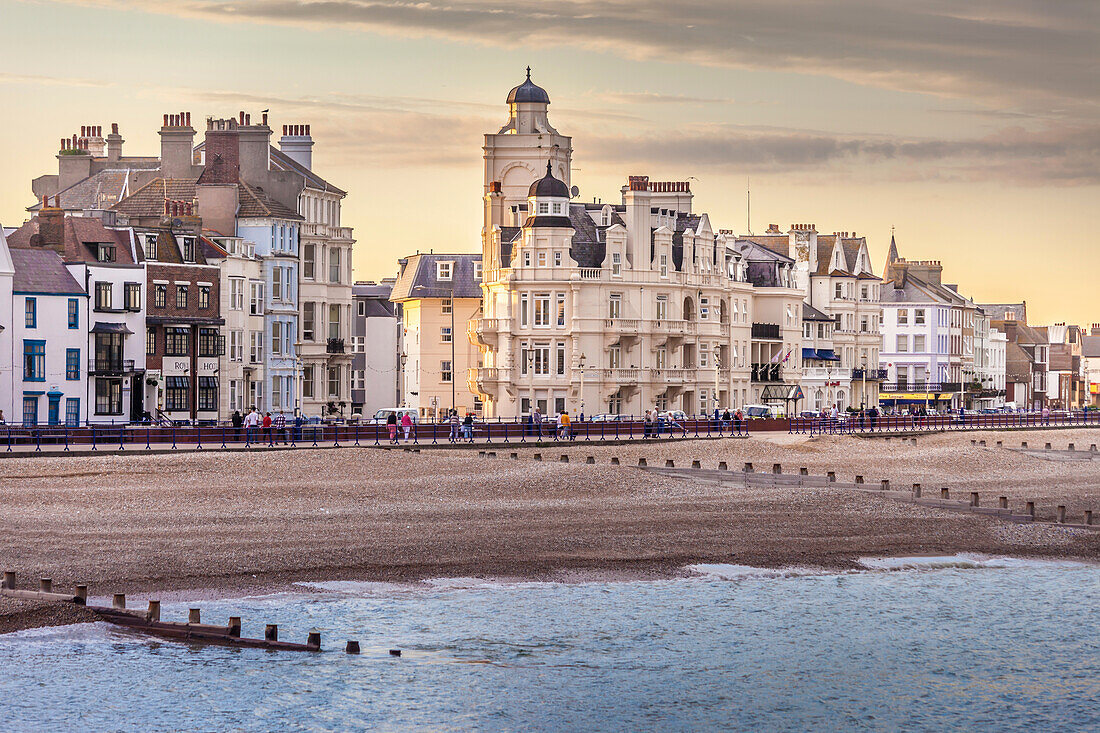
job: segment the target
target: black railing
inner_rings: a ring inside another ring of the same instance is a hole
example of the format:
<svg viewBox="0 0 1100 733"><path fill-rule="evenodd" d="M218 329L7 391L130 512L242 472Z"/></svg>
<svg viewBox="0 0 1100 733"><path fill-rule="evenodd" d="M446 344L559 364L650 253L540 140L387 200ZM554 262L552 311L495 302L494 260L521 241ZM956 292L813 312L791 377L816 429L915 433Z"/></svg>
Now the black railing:
<svg viewBox="0 0 1100 733"><path fill-rule="evenodd" d="M108 374L124 374L134 372L134 360L130 359L96 358L94 357L89 360L89 373Z"/></svg>
<svg viewBox="0 0 1100 733"><path fill-rule="evenodd" d="M345 343L343 338L329 338L327 341L327 353L334 354L341 354L345 353Z"/></svg>
<svg viewBox="0 0 1100 733"><path fill-rule="evenodd" d="M867 369L859 368L853 368L851 378L854 379L865 379L869 381L883 381L888 379L888 369L883 369L871 368Z"/></svg>
<svg viewBox="0 0 1100 733"><path fill-rule="evenodd" d="M903 380L899 380L895 382L885 382L881 384L880 391L885 393L896 392L922 392L943 394L956 393L961 391L962 383L954 382L926 382Z"/></svg>
<svg viewBox="0 0 1100 733"><path fill-rule="evenodd" d="M1100 410L1091 409L1087 411L1079 410L1058 412L998 413L987 413L968 411L962 413L897 415L873 414L869 411L843 414L836 418L828 417L797 417L790 420L790 432L801 434L917 433L956 430L1001 430L1054 427L1086 426L1100 427ZM1090 444L1090 454L1095 452Z"/></svg>
<svg viewBox="0 0 1100 733"><path fill-rule="evenodd" d="M781 364L764 363L762 364L752 364L751 373L751 380L754 382L782 382L782 375Z"/></svg>
<svg viewBox="0 0 1100 733"><path fill-rule="evenodd" d="M778 340L781 338L780 333L780 326L777 324L757 323L753 323L751 330L751 337L759 339L773 339Z"/></svg>

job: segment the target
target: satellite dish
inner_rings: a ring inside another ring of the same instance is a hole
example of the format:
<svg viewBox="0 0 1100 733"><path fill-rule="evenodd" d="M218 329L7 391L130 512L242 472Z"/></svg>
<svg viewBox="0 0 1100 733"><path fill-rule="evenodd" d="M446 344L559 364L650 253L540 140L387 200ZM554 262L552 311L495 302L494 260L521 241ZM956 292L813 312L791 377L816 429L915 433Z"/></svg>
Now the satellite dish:
<svg viewBox="0 0 1100 733"><path fill-rule="evenodd" d="M578 186L574 185L570 188L571 198L575 198L578 197L580 192Z"/></svg>

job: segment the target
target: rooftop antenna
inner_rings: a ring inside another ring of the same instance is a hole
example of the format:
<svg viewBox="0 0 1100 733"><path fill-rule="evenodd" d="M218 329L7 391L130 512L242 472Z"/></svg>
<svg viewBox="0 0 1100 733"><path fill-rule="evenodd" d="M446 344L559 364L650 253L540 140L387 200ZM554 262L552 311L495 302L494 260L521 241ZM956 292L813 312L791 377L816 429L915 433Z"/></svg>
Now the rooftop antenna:
<svg viewBox="0 0 1100 733"><path fill-rule="evenodd" d="M751 179L747 177L746 181L746 228L749 234L752 235L751 222Z"/></svg>

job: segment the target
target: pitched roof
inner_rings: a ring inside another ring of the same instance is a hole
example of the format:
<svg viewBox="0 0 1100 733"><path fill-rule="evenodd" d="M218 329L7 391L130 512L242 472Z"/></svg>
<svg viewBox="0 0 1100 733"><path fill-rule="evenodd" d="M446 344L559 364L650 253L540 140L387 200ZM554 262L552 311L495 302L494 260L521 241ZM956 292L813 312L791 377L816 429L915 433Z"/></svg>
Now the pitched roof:
<svg viewBox="0 0 1100 733"><path fill-rule="evenodd" d="M570 204L568 208L570 223L574 230L570 252L571 258L577 262L577 266L584 268L597 268L601 266L606 255L606 248L605 237L606 227L598 227L587 212L582 204Z"/></svg>
<svg viewBox="0 0 1100 733"><path fill-rule="evenodd" d="M1084 357L1100 357L1100 336L1086 335L1082 335L1081 340L1081 355Z"/></svg>
<svg viewBox="0 0 1100 733"><path fill-rule="evenodd" d="M51 249L29 249L18 248L10 250L14 268L13 292L19 293L64 294L85 294L84 290L67 269L61 256Z"/></svg>
<svg viewBox="0 0 1100 733"><path fill-rule="evenodd" d="M304 219L301 215L266 194L261 187L248 185L242 181L238 184L239 194L238 217L259 217L263 218L270 217L299 220Z"/></svg>
<svg viewBox="0 0 1100 733"><path fill-rule="evenodd" d="M164 214L164 203L169 200L174 201L193 202L196 197L196 179L181 179L155 178L113 206L112 209L132 217L158 217Z"/></svg>
<svg viewBox="0 0 1100 733"><path fill-rule="evenodd" d="M402 261L403 267L393 287L390 300L396 302L424 298L482 298L481 280L474 278L474 263L481 261L481 254L415 254ZM453 263L452 280L438 280L436 262L448 261Z"/></svg>
<svg viewBox="0 0 1100 733"><path fill-rule="evenodd" d="M271 163L273 169L292 171L304 176L308 187L327 192L335 193L341 195L347 195L345 191L331 184L311 170L304 167L292 158L272 145L269 150Z"/></svg>
<svg viewBox="0 0 1100 733"><path fill-rule="evenodd" d="M87 262L94 263L98 261L96 244L115 245L116 264L136 264L132 255L132 229L109 229L103 226L99 219L89 217L65 215L57 209L49 209L38 214L8 236L9 248L52 249L61 253L65 262ZM42 233L42 218L52 216L64 216L59 230L60 242L44 241Z"/></svg>
<svg viewBox="0 0 1100 733"><path fill-rule="evenodd" d="M821 321L834 322L834 318L804 301L802 305L802 320L807 321Z"/></svg>
<svg viewBox="0 0 1100 733"><path fill-rule="evenodd" d="M108 169L100 171L78 182L56 194L57 204L60 208L67 210L103 210L111 208L129 194L137 177L137 169L126 168L124 169ZM41 210L42 206L40 201L26 210L34 212Z"/></svg>

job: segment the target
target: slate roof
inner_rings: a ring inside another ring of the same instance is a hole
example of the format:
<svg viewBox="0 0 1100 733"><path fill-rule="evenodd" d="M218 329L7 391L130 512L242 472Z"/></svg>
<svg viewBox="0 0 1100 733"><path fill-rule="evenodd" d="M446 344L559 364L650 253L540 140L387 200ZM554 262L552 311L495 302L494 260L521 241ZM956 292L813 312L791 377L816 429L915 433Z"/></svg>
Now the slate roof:
<svg viewBox="0 0 1100 733"><path fill-rule="evenodd" d="M569 204L569 219L574 231L570 253L571 258L576 262L578 267L587 268L600 268L606 255L606 227L598 227L589 215L582 204Z"/></svg>
<svg viewBox="0 0 1100 733"><path fill-rule="evenodd" d="M501 267L510 267L511 260L514 242L518 239L522 231L522 227L500 227L500 259Z"/></svg>
<svg viewBox="0 0 1100 733"><path fill-rule="evenodd" d="M178 179L156 178L111 207L114 210L132 217L153 217L164 216L164 201L169 200L173 201L194 202L196 195L196 179Z"/></svg>
<svg viewBox="0 0 1100 733"><path fill-rule="evenodd" d="M1026 315L1026 302L1016 304L981 304L980 307L993 319L1000 320L1004 320L1006 312L1010 311L1015 314L1015 320L1026 324L1027 320Z"/></svg>
<svg viewBox="0 0 1100 733"><path fill-rule="evenodd" d="M142 168L128 168L124 169L109 169L100 171L59 192L56 196L60 208L67 210L105 210L111 208L129 194L135 184L138 170L149 170ZM41 201L26 209L32 212L42 209Z"/></svg>
<svg viewBox="0 0 1100 733"><path fill-rule="evenodd" d="M252 186L242 181L238 183L239 198L237 217L272 217L286 219L301 220L304 218L293 210L274 199L265 193L261 187Z"/></svg>
<svg viewBox="0 0 1100 733"><path fill-rule="evenodd" d="M271 169L293 172L303 176L306 180L307 187L326 192L335 193L345 197L347 192L328 182L311 170L306 168L275 146L269 144L269 156ZM194 147L196 155L205 148L205 140Z"/></svg>
<svg viewBox="0 0 1100 733"><path fill-rule="evenodd" d="M40 213L7 236L9 248L44 249L53 247L62 251L64 262L80 262L97 263L96 245L102 243L115 245L116 264L128 265L135 264L132 254L132 230L128 228L124 229L108 229L96 218L66 215L62 224L62 241L58 243L47 243L42 241L41 232L41 218L44 214ZM51 213L58 211L52 208Z"/></svg>
<svg viewBox="0 0 1100 733"><path fill-rule="evenodd" d="M1086 335L1082 335L1081 340L1081 355L1084 357L1100 357L1100 336Z"/></svg>
<svg viewBox="0 0 1100 733"><path fill-rule="evenodd" d="M61 256L51 249L27 249L15 248L10 251L14 267L13 292L19 293L66 294L85 294L84 290L67 269Z"/></svg>
<svg viewBox="0 0 1100 733"><path fill-rule="evenodd" d="M822 321L833 322L835 319L831 316L816 308L804 301L802 309L802 320L807 321Z"/></svg>
<svg viewBox="0 0 1100 733"><path fill-rule="evenodd" d="M474 278L473 264L481 261L481 254L417 254L401 260L402 269L393 287L390 300L394 302L423 298L451 298L453 293L453 298L482 298L481 281ZM452 281L439 281L436 276L436 264L440 261L453 261Z"/></svg>

